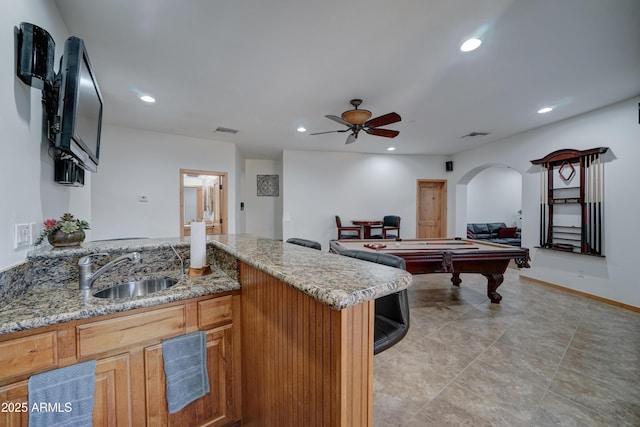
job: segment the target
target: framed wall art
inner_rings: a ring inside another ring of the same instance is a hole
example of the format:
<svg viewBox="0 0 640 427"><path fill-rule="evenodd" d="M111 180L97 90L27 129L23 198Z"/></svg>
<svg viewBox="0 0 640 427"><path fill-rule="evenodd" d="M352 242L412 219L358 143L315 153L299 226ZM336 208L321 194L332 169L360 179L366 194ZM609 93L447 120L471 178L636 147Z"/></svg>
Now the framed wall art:
<svg viewBox="0 0 640 427"><path fill-rule="evenodd" d="M257 175L257 196L264 196L279 197L279 175Z"/></svg>

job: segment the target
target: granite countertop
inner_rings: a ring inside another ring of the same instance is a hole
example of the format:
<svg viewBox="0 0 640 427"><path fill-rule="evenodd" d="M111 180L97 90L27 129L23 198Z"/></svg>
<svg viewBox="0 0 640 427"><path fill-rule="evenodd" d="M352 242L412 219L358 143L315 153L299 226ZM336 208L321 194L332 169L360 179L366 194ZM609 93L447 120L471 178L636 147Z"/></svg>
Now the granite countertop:
<svg viewBox="0 0 640 427"><path fill-rule="evenodd" d="M338 310L386 295L409 287L412 283L412 275L406 271L378 264L346 257L324 251L320 251L271 239L245 234L208 236L207 242L229 253L239 259L277 278L334 309Z"/></svg>
<svg viewBox="0 0 640 427"><path fill-rule="evenodd" d="M291 244L247 234L207 236L208 253L214 248L271 275L334 309L338 310L386 295L409 287L412 282L411 274L402 270ZM238 281L224 272L228 266L222 266L211 275L195 278L185 276L173 287L150 295L116 300L82 296L76 279L32 286L20 297L4 303L0 316L0 334L7 333L139 308L241 289ZM100 252L114 253L174 247L185 252L189 246L189 239L167 238L163 239L138 239L84 243L81 247L65 249L38 248L28 254L27 259L53 262L58 258L75 258ZM143 275L146 277L168 277L179 278L180 273L178 269Z"/></svg>
<svg viewBox="0 0 640 427"><path fill-rule="evenodd" d="M167 277L174 278L179 280L177 284L165 290L144 296L118 299L104 299L91 296L86 297L81 294L77 281L32 287L21 297L3 305L0 315L0 334L3 334L103 315L162 304L240 289L239 283L217 269L211 275L195 278L185 276L181 278L179 270L170 272L165 271L155 274L144 275L144 278L161 277ZM93 292L102 288L98 286Z"/></svg>

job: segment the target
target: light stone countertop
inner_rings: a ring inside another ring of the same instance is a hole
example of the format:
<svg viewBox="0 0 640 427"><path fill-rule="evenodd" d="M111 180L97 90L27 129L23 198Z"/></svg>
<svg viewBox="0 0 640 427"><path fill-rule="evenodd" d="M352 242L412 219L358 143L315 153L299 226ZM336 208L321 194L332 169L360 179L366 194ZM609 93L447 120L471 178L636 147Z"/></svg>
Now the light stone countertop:
<svg viewBox="0 0 640 427"><path fill-rule="evenodd" d="M0 334L4 334L71 321L167 303L240 289L239 283L231 279L219 270L215 270L212 275L196 278L191 278L186 276L175 285L165 290L144 296L118 299L104 299L91 296L87 297L83 296L79 289L78 281L31 287L25 294L3 306L0 312ZM145 275L145 277L168 277L180 279L179 269L174 271Z"/></svg>
<svg viewBox="0 0 640 427"><path fill-rule="evenodd" d="M412 276L406 271L261 237L245 234L232 235L216 235L207 237L208 253L213 247L277 278L334 309L338 310L386 295L411 286ZM195 278L184 276L181 280L179 269L146 274L134 278L161 277L171 277L180 279L179 283L168 289L141 297L118 299L101 299L93 297L83 297L79 290L77 280L62 279L30 287L23 295L11 301L5 301L0 312L0 334L4 334L44 326L203 296L238 290L240 286L239 281L223 272L226 265L221 269L215 269L211 275ZM189 251L189 239L166 238L162 239L138 239L83 243L81 247L65 249L38 248L27 255L28 260L52 264L61 259L76 259L81 256L98 252L119 253L140 250L149 251L174 246L180 251Z"/></svg>
<svg viewBox="0 0 640 427"><path fill-rule="evenodd" d="M412 275L406 271L366 261L350 258L327 252L246 234L208 236L207 242L222 249L239 259L279 279L330 307L338 310L386 295L409 287L412 283Z"/></svg>

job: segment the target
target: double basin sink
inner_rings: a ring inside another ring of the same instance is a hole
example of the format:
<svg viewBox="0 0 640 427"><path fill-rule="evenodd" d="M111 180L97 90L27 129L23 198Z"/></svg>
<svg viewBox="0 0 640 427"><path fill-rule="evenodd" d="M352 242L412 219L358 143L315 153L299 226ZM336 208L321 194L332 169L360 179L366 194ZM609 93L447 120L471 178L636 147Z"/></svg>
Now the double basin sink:
<svg viewBox="0 0 640 427"><path fill-rule="evenodd" d="M179 282L175 279L169 278L155 278L153 279L146 279L126 282L108 287L93 294L94 297L108 299L115 299L142 296L167 289Z"/></svg>

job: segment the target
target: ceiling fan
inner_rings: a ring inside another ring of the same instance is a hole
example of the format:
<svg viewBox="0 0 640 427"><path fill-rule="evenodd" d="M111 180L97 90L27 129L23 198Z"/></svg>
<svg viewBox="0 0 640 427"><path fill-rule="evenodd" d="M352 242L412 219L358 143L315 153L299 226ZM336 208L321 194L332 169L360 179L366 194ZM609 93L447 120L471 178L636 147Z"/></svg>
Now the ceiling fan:
<svg viewBox="0 0 640 427"><path fill-rule="evenodd" d="M347 137L346 144L351 144L357 139L358 133L362 130L368 134L390 138L396 137L400 131L385 129L381 129L378 127L394 123L401 121L401 116L394 112L390 113L371 119L372 113L367 110L359 110L358 107L362 103L362 99L352 99L349 103L355 108L342 113L341 117L333 115L325 115L325 117L344 125L347 126L348 129L313 133L309 135L315 135L338 132L346 132L351 131L351 134Z"/></svg>

